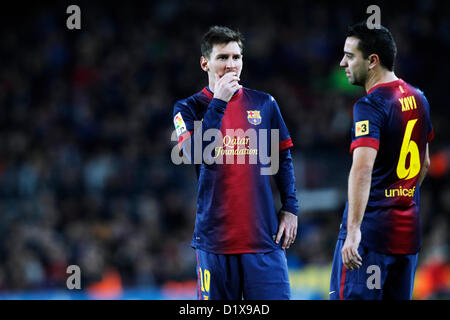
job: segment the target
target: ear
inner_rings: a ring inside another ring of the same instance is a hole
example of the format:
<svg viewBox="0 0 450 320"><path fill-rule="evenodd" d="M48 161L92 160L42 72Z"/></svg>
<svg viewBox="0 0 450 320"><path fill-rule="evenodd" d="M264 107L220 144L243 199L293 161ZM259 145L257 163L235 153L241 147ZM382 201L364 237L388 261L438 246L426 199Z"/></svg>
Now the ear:
<svg viewBox="0 0 450 320"><path fill-rule="evenodd" d="M368 58L369 62L368 69L371 70L375 68L379 63L380 62L379 57L377 54L370 54Z"/></svg>
<svg viewBox="0 0 450 320"><path fill-rule="evenodd" d="M209 70L208 59L206 57L202 56L201 56L200 60L200 64L203 71L204 70L206 72L210 71Z"/></svg>

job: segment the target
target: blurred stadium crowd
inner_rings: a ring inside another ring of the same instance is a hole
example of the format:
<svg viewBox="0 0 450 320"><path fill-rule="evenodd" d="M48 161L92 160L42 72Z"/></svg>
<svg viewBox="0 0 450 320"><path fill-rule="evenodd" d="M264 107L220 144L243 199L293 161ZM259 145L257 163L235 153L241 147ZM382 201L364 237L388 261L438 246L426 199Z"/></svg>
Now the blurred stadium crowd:
<svg viewBox="0 0 450 320"><path fill-rule="evenodd" d="M299 235L295 245L287 253L291 269L331 263L346 194L347 176L351 162L349 147L353 103L364 94L362 89L351 87L339 67L347 25L367 18L366 5L358 2L334 4L318 1L297 2L205 1L198 2L170 0L132 3L106 2L77 2L81 9L81 31L66 29L66 4L38 5L2 13L0 38L0 292L65 288L67 265L75 264L81 267L83 288L94 288L110 278L120 287L161 286L170 281L195 280L194 251L189 247L195 213L196 181L193 167L172 165L170 154L176 143L170 139L173 130L172 113L174 102L201 90L207 83L206 75L199 67L201 35L214 23L239 29L245 35L242 85L271 93L277 100L294 142L294 160L300 204ZM450 73L450 65L447 60L450 47L449 2L413 1L410 5L380 4L382 24L390 28L398 44L397 75L423 90L429 100L436 137L430 147L431 169L422 189L423 248L420 255L418 276L422 277L416 298L448 297L450 272L448 247L450 202L448 105L450 94L444 77ZM332 209L302 209L302 191L337 189L343 197Z"/></svg>

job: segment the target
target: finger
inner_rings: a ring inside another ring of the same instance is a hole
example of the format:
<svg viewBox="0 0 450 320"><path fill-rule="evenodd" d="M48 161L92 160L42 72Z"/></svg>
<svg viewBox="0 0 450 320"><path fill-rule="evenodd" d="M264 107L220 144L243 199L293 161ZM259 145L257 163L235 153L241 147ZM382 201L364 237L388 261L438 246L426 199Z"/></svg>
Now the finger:
<svg viewBox="0 0 450 320"><path fill-rule="evenodd" d="M353 269L357 269L361 267L362 265L363 264L359 261L358 260L357 256L352 255L351 262Z"/></svg>
<svg viewBox="0 0 450 320"><path fill-rule="evenodd" d="M217 83L222 84L228 84L232 82L233 81L240 81L240 79L235 72L230 72L232 73L225 73L225 74L221 76L217 74L215 74L216 80Z"/></svg>
<svg viewBox="0 0 450 320"><path fill-rule="evenodd" d="M352 263L356 266L360 267L362 264L362 260L356 248L352 248L351 251L351 255Z"/></svg>
<svg viewBox="0 0 450 320"><path fill-rule="evenodd" d="M362 263L358 261L356 257L354 258L353 258L352 262L355 267L358 268L362 266Z"/></svg>
<svg viewBox="0 0 450 320"><path fill-rule="evenodd" d="M288 228L284 229L284 235L283 248L285 249L289 248L290 244L291 238L289 235L288 229L286 229Z"/></svg>
<svg viewBox="0 0 450 320"><path fill-rule="evenodd" d="M239 89L239 83L236 81L232 81L234 82L226 83L222 83L221 86L224 90L225 89L231 91L235 91Z"/></svg>
<svg viewBox="0 0 450 320"><path fill-rule="evenodd" d="M362 258L359 253L357 249L355 247L354 251L354 255L356 259L358 262L362 262Z"/></svg>
<svg viewBox="0 0 450 320"><path fill-rule="evenodd" d="M237 82L235 83L231 83L230 86L230 90L234 90L233 91L237 90L241 87Z"/></svg>
<svg viewBox="0 0 450 320"><path fill-rule="evenodd" d="M232 81L234 82L226 83L224 86L229 88L231 90L237 90L239 87L240 86L238 82L236 81Z"/></svg>
<svg viewBox="0 0 450 320"><path fill-rule="evenodd" d="M284 224L281 224L279 227L278 232L276 237L276 241L274 241L278 244L279 243L285 228Z"/></svg>
<svg viewBox="0 0 450 320"><path fill-rule="evenodd" d="M294 233L293 228L292 226L288 226L286 232L288 236L289 243L292 243L294 240Z"/></svg>
<svg viewBox="0 0 450 320"><path fill-rule="evenodd" d="M346 254L345 262L346 263L344 263L347 268L351 270L352 268L352 267L348 258Z"/></svg>
<svg viewBox="0 0 450 320"><path fill-rule="evenodd" d="M362 266L357 263L353 262L352 265L352 270L356 270L360 268Z"/></svg>
<svg viewBox="0 0 450 320"><path fill-rule="evenodd" d="M351 256L349 256L348 259L348 265L353 269L355 266L355 262Z"/></svg>
<svg viewBox="0 0 450 320"><path fill-rule="evenodd" d="M222 81L226 82L224 83L229 83L233 81L240 81L240 79L237 75L237 74L233 72L234 73L229 73L225 74L222 78Z"/></svg>
<svg viewBox="0 0 450 320"><path fill-rule="evenodd" d="M291 245L294 244L295 240L295 236L293 235L290 240L290 243Z"/></svg>
<svg viewBox="0 0 450 320"><path fill-rule="evenodd" d="M351 269L351 264L350 266L349 261L347 249L343 249L342 252L342 256L343 264L349 269Z"/></svg>
<svg viewBox="0 0 450 320"><path fill-rule="evenodd" d="M229 72L225 72L223 76L225 77L226 76L237 76L237 72L233 71L227 71Z"/></svg>
<svg viewBox="0 0 450 320"><path fill-rule="evenodd" d="M345 260L347 261L343 263L346 268L350 270L352 270L352 266L348 263L348 260Z"/></svg>
<svg viewBox="0 0 450 320"><path fill-rule="evenodd" d="M341 255L343 263L344 264L346 264L346 250L343 248L341 251Z"/></svg>
<svg viewBox="0 0 450 320"><path fill-rule="evenodd" d="M352 270L356 265L356 263L355 258L352 253L350 248L350 250L348 250L347 257L348 261L348 265L352 267Z"/></svg>
<svg viewBox="0 0 450 320"><path fill-rule="evenodd" d="M286 228L285 231L285 235L283 244L283 248L287 248L289 247L291 238L289 234L289 229Z"/></svg>

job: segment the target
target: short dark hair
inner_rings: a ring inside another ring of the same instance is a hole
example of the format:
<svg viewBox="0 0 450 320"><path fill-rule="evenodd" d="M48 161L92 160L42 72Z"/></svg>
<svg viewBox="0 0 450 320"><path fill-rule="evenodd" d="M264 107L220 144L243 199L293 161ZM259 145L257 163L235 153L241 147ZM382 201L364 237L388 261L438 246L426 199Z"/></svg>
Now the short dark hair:
<svg viewBox="0 0 450 320"><path fill-rule="evenodd" d="M202 56L209 58L212 51L214 45L219 44L226 44L233 41L237 42L241 50L242 53L243 49L243 41L244 39L242 35L239 31L235 31L227 27L221 26L212 26L203 36L201 46L201 52Z"/></svg>
<svg viewBox="0 0 450 320"><path fill-rule="evenodd" d="M397 53L397 47L395 42L391 33L387 28L380 25L373 29L368 29L366 22L360 22L360 23L350 26L347 33L347 37L354 37L359 39L358 48L362 53L365 59L371 54L377 54L380 60L380 64L382 65L390 71L393 71L395 58Z"/></svg>

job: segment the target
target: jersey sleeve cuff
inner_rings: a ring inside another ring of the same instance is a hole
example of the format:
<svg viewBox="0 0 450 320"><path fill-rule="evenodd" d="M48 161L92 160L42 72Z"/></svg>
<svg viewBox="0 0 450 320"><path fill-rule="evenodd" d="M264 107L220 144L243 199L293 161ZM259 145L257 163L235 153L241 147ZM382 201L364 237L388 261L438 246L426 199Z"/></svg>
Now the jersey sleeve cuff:
<svg viewBox="0 0 450 320"><path fill-rule="evenodd" d="M365 138L360 138L352 142L350 148L350 154L352 154L354 149L358 147L371 147L377 150L378 152L379 148L379 140L378 140L374 138L367 137Z"/></svg>
<svg viewBox="0 0 450 320"><path fill-rule="evenodd" d="M294 205L286 204L282 206L281 210L289 212L295 215L298 215L298 206Z"/></svg>
<svg viewBox="0 0 450 320"><path fill-rule="evenodd" d="M210 106L221 111L222 112L224 112L226 108L227 104L227 102L220 99L214 98L213 98L210 103Z"/></svg>
<svg viewBox="0 0 450 320"><path fill-rule="evenodd" d="M279 151L282 151L287 149L293 147L293 143L291 139L292 138L288 138L280 142L279 147Z"/></svg>

